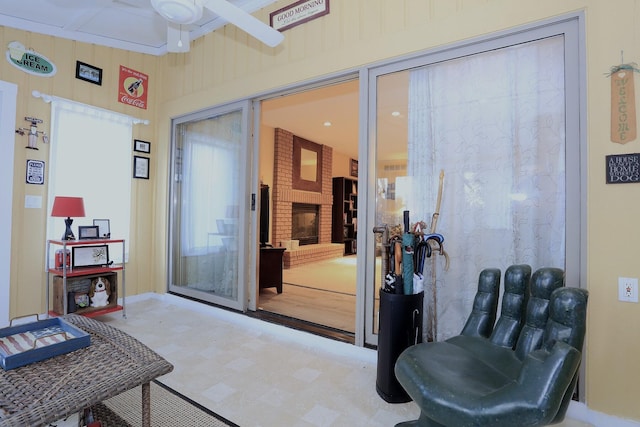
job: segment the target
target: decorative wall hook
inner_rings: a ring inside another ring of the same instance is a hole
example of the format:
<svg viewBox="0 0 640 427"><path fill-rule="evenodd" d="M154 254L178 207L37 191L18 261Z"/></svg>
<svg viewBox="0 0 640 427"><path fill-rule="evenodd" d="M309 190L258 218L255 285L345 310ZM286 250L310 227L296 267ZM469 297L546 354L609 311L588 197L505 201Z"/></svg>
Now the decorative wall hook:
<svg viewBox="0 0 640 427"><path fill-rule="evenodd" d="M25 148L31 149L38 150L37 145L37 139L39 134L41 134L44 143L49 143L49 138L46 133L47 132L37 130L37 123L42 123L44 122L40 119L32 117L25 117L25 120L31 122L31 126L28 128L20 128L16 129L16 133L22 136L24 136L26 132L28 136L28 144Z"/></svg>

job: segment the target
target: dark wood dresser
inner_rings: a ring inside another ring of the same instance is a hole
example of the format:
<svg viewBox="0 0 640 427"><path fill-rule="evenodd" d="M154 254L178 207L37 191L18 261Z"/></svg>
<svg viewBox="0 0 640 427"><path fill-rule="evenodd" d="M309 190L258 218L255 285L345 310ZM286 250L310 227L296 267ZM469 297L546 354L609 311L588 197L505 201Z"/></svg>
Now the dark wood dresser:
<svg viewBox="0 0 640 427"><path fill-rule="evenodd" d="M282 293L282 284L283 254L286 248L263 247L260 249L259 272L259 288L261 289L274 287L277 289L277 293Z"/></svg>

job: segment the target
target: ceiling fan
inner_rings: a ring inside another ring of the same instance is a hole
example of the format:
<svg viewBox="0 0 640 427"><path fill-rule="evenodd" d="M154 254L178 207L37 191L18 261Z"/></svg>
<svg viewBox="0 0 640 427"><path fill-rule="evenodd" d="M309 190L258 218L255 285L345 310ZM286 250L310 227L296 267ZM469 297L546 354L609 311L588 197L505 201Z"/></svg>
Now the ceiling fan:
<svg viewBox="0 0 640 427"><path fill-rule="evenodd" d="M224 0L151 0L152 7L163 17L168 21L167 42L167 48L169 52L188 52L190 43L188 25L196 22L202 18L204 7L223 19L233 24L270 47L274 47L284 40L284 35L240 8Z"/></svg>

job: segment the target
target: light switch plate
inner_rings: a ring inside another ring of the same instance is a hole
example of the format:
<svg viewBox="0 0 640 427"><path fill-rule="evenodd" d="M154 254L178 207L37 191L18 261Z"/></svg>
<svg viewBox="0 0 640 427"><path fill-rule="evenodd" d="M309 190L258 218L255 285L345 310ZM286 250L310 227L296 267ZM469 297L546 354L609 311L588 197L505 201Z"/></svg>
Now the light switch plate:
<svg viewBox="0 0 640 427"><path fill-rule="evenodd" d="M631 278L619 277L618 282L618 295L619 301L629 302L633 302L638 303L638 278Z"/></svg>

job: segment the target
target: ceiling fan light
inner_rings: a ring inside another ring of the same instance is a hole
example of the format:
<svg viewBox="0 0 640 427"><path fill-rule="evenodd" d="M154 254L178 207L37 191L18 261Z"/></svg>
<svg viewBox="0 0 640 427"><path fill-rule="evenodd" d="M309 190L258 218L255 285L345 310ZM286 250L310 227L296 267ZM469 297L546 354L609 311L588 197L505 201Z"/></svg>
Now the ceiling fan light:
<svg viewBox="0 0 640 427"><path fill-rule="evenodd" d="M203 12L203 8L199 1L195 0L151 0L152 5L157 12L166 19L172 22L185 25L193 23L201 19Z"/></svg>

